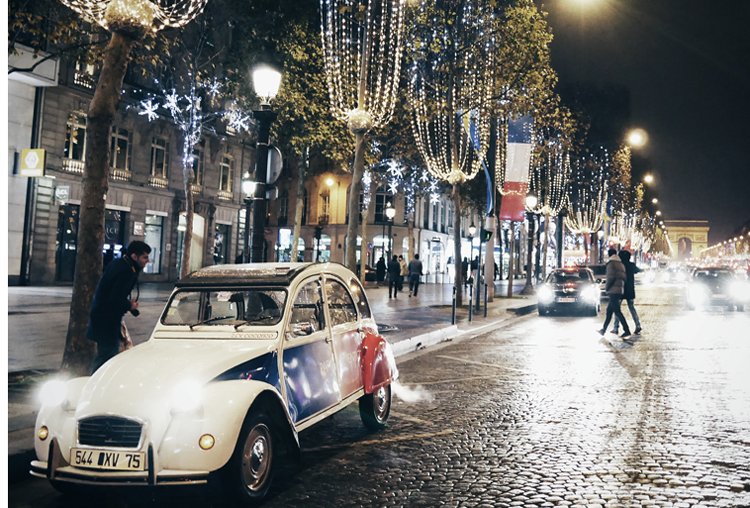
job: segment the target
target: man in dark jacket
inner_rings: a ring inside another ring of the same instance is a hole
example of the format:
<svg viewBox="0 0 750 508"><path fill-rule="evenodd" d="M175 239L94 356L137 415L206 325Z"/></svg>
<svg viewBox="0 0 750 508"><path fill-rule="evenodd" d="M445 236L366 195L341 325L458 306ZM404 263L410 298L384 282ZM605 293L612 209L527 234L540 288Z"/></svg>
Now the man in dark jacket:
<svg viewBox="0 0 750 508"><path fill-rule="evenodd" d="M110 263L105 270L97 286L93 300L86 337L97 342L97 354L92 363L91 373L95 372L103 364L119 352L120 344L123 339L121 328L123 315L129 311L134 315L139 315L137 297L131 300L131 293L137 282L139 274L148 262L151 249L147 244L141 241L132 241L127 249L126 255Z"/></svg>
<svg viewBox="0 0 750 508"><path fill-rule="evenodd" d="M423 267L422 263L419 258L419 254L415 254L413 259L409 262L408 266L409 278L409 295L411 298L412 294L416 297L418 293L418 289L420 282L420 278L423 272Z"/></svg>
<svg viewBox="0 0 750 508"><path fill-rule="evenodd" d="M626 279L624 289L623 299L627 302L628 307L633 318L636 326L634 333L639 334L642 330L639 317L634 306L635 294L635 284L634 280L635 274L641 271L635 264L630 261L631 255L629 251L625 250L621 250L618 255L622 261L626 271ZM615 317L613 331L616 335L618 332L619 318Z"/></svg>
<svg viewBox="0 0 750 508"><path fill-rule="evenodd" d="M389 261L388 266L389 292L389 298L397 298L398 286L401 276L401 264L400 264L397 256L393 255L391 260Z"/></svg>
<svg viewBox="0 0 750 508"><path fill-rule="evenodd" d="M609 258L606 267L606 284L605 289L609 297L609 302L607 308L605 321L603 327L598 331L600 335L604 335L611 319L613 314L617 316L617 318L622 324L624 332L621 337L625 338L631 335L629 327L622 313L620 306L623 297L626 278L626 270L621 260L617 255L617 250L611 247L608 251Z"/></svg>

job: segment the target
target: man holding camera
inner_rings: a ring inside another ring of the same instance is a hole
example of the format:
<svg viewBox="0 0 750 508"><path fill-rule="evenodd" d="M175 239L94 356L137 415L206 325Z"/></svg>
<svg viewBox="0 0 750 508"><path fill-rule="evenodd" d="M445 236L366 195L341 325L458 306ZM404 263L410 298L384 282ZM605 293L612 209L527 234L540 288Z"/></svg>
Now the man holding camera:
<svg viewBox="0 0 750 508"><path fill-rule="evenodd" d="M92 305L87 332L87 338L97 342L97 354L92 363L91 372L92 374L108 360L118 354L121 344L125 339L122 330L122 318L127 311L135 316L139 316L138 305L138 298L131 298L132 288L137 287L138 276L148 262L151 249L144 241L133 241L129 245L124 256L108 264L97 286Z"/></svg>

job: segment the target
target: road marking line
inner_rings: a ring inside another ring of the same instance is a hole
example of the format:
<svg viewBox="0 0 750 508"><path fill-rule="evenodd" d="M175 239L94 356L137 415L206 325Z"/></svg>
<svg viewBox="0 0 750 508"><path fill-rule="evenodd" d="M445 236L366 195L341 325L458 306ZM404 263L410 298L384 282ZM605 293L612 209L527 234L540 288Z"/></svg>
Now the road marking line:
<svg viewBox="0 0 750 508"><path fill-rule="evenodd" d="M415 423L429 426L430 422L411 416L393 411L391 411L391 415L399 419L401 419Z"/></svg>
<svg viewBox="0 0 750 508"><path fill-rule="evenodd" d="M449 429L437 432L416 434L404 435L391 438L360 441L331 445L327 445L310 448L303 448L302 452L312 452L338 449L343 448L348 448L359 445L363 445L367 446L371 445L395 443L395 442L434 438L449 435L455 432L453 429Z"/></svg>

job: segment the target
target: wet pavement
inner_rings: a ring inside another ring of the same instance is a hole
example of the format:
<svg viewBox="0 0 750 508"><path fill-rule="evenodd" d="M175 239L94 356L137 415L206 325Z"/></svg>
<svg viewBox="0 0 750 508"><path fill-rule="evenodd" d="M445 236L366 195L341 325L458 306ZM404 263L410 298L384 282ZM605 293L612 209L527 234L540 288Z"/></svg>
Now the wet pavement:
<svg viewBox="0 0 750 508"><path fill-rule="evenodd" d="M463 338L399 358L403 394L395 399L388 428L375 434L365 432L354 405L301 434L302 458L298 468L282 472L266 506L487 506L510 507L582 506L593 507L750 507L750 342L747 335L750 314L723 310L685 311L678 288L662 286L638 289L638 308L645 332L626 342L609 333L603 338L596 333L604 317L530 315L501 323L486 333ZM159 506L225 506L208 492L169 491L130 500L111 494L96 500L96 506L139 506L150 498ZM30 480L13 486L9 506L87 506L60 498L43 480Z"/></svg>

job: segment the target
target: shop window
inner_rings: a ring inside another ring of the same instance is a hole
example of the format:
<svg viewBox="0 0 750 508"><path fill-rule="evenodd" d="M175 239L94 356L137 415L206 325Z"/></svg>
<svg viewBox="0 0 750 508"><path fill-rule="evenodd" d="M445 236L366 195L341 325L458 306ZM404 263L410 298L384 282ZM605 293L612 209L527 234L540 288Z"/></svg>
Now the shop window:
<svg viewBox="0 0 750 508"><path fill-rule="evenodd" d="M85 161L86 134L86 116L81 113L71 113L67 122L64 155L65 158L79 161Z"/></svg>
<svg viewBox="0 0 750 508"><path fill-rule="evenodd" d="M214 229L213 252L213 256L214 264L225 264L229 262L229 243L231 227L230 225L222 224L216 224Z"/></svg>
<svg viewBox="0 0 750 508"><path fill-rule="evenodd" d="M147 214L145 218L145 237L144 241L150 246L152 250L149 257L149 262L144 268L144 273L157 274L161 273L161 264L163 237L164 217L159 215L151 214Z"/></svg>
<svg viewBox="0 0 750 508"><path fill-rule="evenodd" d="M232 184L234 172L234 158L228 153L224 153L222 156L219 169L220 169L219 190L229 193L232 193Z"/></svg>

